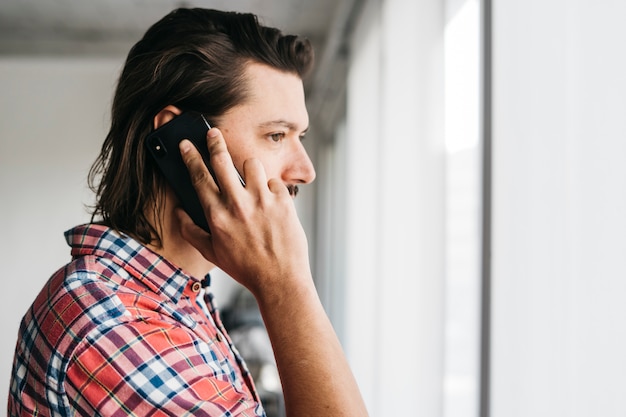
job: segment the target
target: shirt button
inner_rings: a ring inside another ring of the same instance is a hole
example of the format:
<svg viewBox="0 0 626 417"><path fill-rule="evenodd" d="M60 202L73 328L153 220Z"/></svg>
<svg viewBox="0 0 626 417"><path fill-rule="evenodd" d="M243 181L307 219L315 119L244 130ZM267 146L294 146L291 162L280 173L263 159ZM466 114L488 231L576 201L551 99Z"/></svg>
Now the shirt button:
<svg viewBox="0 0 626 417"><path fill-rule="evenodd" d="M191 290L196 293L200 292L201 286L200 282L194 282L191 287Z"/></svg>

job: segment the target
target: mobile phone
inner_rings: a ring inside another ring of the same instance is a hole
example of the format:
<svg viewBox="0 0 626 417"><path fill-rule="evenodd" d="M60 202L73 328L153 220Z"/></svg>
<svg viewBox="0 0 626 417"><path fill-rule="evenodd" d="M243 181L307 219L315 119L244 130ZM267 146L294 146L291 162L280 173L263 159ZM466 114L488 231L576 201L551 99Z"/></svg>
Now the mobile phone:
<svg viewBox="0 0 626 417"><path fill-rule="evenodd" d="M183 161L178 144L184 139L189 139L198 150L212 176L216 178L210 164L209 154L206 142L206 134L211 127L202 113L192 112L184 112L149 134L146 140L146 146L160 170L177 195L183 208L195 223L210 234L210 229L198 197L193 185L187 168Z"/></svg>

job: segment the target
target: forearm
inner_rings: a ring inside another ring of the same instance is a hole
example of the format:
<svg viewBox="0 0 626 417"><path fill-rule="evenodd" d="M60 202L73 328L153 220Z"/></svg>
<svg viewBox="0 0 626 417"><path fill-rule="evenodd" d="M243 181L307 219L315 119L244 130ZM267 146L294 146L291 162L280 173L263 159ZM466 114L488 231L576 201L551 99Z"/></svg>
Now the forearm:
<svg viewBox="0 0 626 417"><path fill-rule="evenodd" d="M366 416L367 412L356 383L334 330L322 306L311 280L306 286L299 282L291 288L282 288L282 291L274 291L264 297L257 297L272 343L281 378L288 416Z"/></svg>

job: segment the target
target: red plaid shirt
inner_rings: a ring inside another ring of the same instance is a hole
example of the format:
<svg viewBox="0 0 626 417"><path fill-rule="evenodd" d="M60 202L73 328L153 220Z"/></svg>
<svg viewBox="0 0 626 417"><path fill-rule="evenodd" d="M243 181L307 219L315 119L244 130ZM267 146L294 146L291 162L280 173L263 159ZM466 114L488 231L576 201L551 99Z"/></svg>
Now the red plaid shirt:
<svg viewBox="0 0 626 417"><path fill-rule="evenodd" d="M90 415L125 416L132 415L149 416L265 416L249 373L222 326L210 294L206 294L198 281L131 238L123 236L104 226L86 224L66 232L66 238L72 249L73 260L49 280L23 319L16 348L8 406L9 416L53 415L58 416Z"/></svg>

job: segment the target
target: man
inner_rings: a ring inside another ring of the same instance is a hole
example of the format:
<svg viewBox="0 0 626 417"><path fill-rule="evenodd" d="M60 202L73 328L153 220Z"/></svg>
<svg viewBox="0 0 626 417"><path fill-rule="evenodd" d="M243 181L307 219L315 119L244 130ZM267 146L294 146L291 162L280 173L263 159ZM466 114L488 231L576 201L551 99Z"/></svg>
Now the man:
<svg viewBox="0 0 626 417"><path fill-rule="evenodd" d="M111 129L89 177L98 197L93 215L101 220L66 232L73 260L51 278L24 317L16 350L9 401L9 416L44 415L258 416L265 414L248 372L225 332L209 295L201 286L202 278L216 265L255 294L273 346L289 416L367 415L361 396L315 290L308 261L306 238L292 204L299 184L312 182L316 174L301 142L308 127L302 81L313 61L310 43L295 36L283 36L278 30L261 26L253 15L180 8L156 23L130 51L114 96ZM196 149L183 140L180 149L210 225L211 235L196 225L178 206L178 200L145 151L145 136L187 110L203 112L215 127L206 136L217 183L213 180ZM238 171L245 178L245 187L239 182Z"/></svg>

